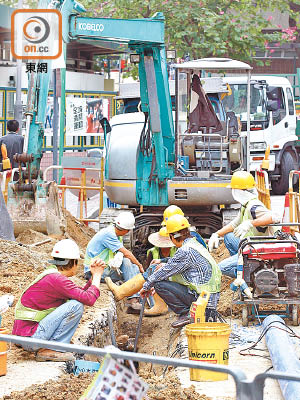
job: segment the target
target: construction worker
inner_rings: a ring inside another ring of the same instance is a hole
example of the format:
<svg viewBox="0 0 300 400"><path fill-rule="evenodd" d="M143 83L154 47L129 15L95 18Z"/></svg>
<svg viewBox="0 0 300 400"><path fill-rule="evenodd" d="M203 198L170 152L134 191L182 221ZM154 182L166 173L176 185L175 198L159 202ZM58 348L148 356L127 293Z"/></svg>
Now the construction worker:
<svg viewBox="0 0 300 400"><path fill-rule="evenodd" d="M173 244L169 238L169 236L167 232L166 227L162 227L158 232L153 233L149 235L148 240L154 247L150 248L147 252L147 257L145 269L147 270L150 264L160 264L161 260L169 257L173 257L177 249Z"/></svg>
<svg viewBox="0 0 300 400"><path fill-rule="evenodd" d="M24 138L22 135L18 134L19 130L19 124L17 120L10 120L7 122L7 126L8 134L0 138L0 150L1 148L1 144L5 144L6 146L7 151L7 155L10 160L11 166L13 168L18 168L18 164L15 160L14 162L13 156L16 154L22 154L23 152ZM2 162L2 156L0 151L0 162Z"/></svg>
<svg viewBox="0 0 300 400"><path fill-rule="evenodd" d="M12 334L20 336L31 337L35 339L51 340L66 343L70 343L72 337L81 319L84 309L84 305L93 306L100 294L100 282L102 274L106 265L102 260L95 260L90 267L92 279L82 288L73 283L69 278L77 273L77 264L80 257L80 252L76 242L67 238L56 243L51 254L53 258L50 262L51 265L40 274L24 291L16 305L15 314L15 319ZM75 359L71 353L65 353L47 349L39 349L36 354L36 361L66 361ZM23 347L27 350L35 351L34 347Z"/></svg>
<svg viewBox="0 0 300 400"><path fill-rule="evenodd" d="M166 224L167 219L176 214L184 216L184 213L181 208L175 205L169 205L164 211L163 216L163 220L162 225L165 226ZM204 240L198 232L197 233L196 227L192 227L191 225L190 230L190 232L191 236L195 237L199 243L203 245L206 249L207 248L206 244Z"/></svg>
<svg viewBox="0 0 300 400"><path fill-rule="evenodd" d="M274 227L268 226L267 225L280 222L280 216L265 207L263 203L258 198L257 190L255 188L255 181L253 177L249 172L243 171L238 171L233 174L229 187L232 189L232 195L235 200L241 204L241 210L236 218L219 230L211 235L208 243L209 251L211 251L219 246L220 237L224 237L224 242L231 256L218 264L222 273L235 279L237 270L238 256L238 251L240 240L246 237L253 236L274 236Z"/></svg>
<svg viewBox="0 0 300 400"><path fill-rule="evenodd" d="M165 302L178 316L177 320L172 323L172 328L179 328L191 322L189 312L192 302L196 301L202 290L206 290L210 292L210 296L206 311L206 321L216 321L216 309L219 297L221 278L221 273L217 264L209 253L207 249L200 245L195 238L191 237L189 229L190 225L187 219L183 216L178 214L170 217L166 222L166 228L172 242L178 249L173 257L159 267L154 273L147 277L140 292L141 297L149 296L153 287L155 291Z"/></svg>
<svg viewBox="0 0 300 400"><path fill-rule="evenodd" d="M135 219L132 213L128 211L122 211L115 219L114 224L100 230L90 241L87 246L84 263L84 271L86 279L90 279L90 266L94 260L99 259L103 260L109 268L104 271L103 278L110 276L113 281L117 281L121 280L126 282L140 272L144 272L143 266L129 250L125 248L121 240L122 237L135 227ZM129 297L127 304L128 308L127 313L136 313L141 309L141 305L139 301L139 295L136 293Z"/></svg>

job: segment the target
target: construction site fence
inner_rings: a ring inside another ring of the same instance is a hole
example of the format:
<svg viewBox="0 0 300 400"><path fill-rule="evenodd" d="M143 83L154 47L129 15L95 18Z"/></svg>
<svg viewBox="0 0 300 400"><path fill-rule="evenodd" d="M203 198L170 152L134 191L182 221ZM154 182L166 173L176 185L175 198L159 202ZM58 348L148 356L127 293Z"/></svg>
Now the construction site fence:
<svg viewBox="0 0 300 400"><path fill-rule="evenodd" d="M46 181L47 179L47 173L52 170L66 169L71 170L81 170L81 185L76 186L72 185L59 184L58 187L61 192L61 199L62 207L65 208L66 204L66 197L65 193L67 189L79 190L79 194L78 198L80 210L80 214L78 220L82 222L95 222L100 223L100 215L103 210L104 181L104 161L102 157L101 162L101 168L67 168L60 166L50 166L46 168L43 174L43 180ZM85 218L83 215L84 204L87 210L87 198L86 194L87 190L97 191L100 195L99 204L99 217L93 219ZM100 186L86 186L86 171L98 171L100 175Z"/></svg>
<svg viewBox="0 0 300 400"><path fill-rule="evenodd" d="M271 209L271 205L270 186L269 179L267 171L262 169L257 169L255 172L255 176L256 186L258 193L258 197L261 202L267 207L265 208Z"/></svg>
<svg viewBox="0 0 300 400"><path fill-rule="evenodd" d="M249 380L241 369L234 367L230 367L202 362L150 355L142 353L137 353L122 351L113 346L109 346L102 348L73 344L69 344L53 341L49 341L11 335L1 334L1 341L17 344L26 347L30 347L36 350L40 348L47 348L53 350L70 352L80 354L90 354L98 357L102 357L108 354L115 359L129 360L154 364L177 367L189 368L206 370L216 372L221 372L231 375L235 383L236 389L236 400L264 400L264 388L266 379L292 381L296 381L300 382L300 376L279 372L267 372L256 375L253 380Z"/></svg>

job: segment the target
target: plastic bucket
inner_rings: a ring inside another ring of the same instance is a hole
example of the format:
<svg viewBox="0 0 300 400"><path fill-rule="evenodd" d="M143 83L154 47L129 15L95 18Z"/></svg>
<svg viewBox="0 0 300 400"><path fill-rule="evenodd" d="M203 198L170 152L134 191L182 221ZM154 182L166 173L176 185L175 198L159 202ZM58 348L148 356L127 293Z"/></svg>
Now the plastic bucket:
<svg viewBox="0 0 300 400"><path fill-rule="evenodd" d="M6 375L7 371L7 342L1 342L0 340L0 376ZM7 329L3 328L0 328L0 334L7 334L9 333Z"/></svg>
<svg viewBox="0 0 300 400"><path fill-rule="evenodd" d="M188 340L188 344L189 360L205 362L211 364L215 364L228 365L229 357L229 336L231 332L230 326L225 323L194 323L186 326L185 332ZM190 368L190 380L195 381L214 381L227 380L229 374Z"/></svg>

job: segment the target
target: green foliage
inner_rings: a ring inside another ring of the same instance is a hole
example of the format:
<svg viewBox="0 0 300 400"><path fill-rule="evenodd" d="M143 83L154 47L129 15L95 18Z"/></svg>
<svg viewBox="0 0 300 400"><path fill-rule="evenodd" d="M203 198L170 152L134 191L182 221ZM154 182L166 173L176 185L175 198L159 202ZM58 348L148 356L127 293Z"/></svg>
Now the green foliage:
<svg viewBox="0 0 300 400"><path fill-rule="evenodd" d="M90 15L102 17L125 18L148 18L160 11L164 13L166 26L165 33L166 46L170 49L176 49L179 57L189 54L192 59L207 57L230 57L249 62L253 60L253 48L264 49L269 42L279 42L291 40L291 37L282 38L282 34L278 32L261 34L263 30L273 27L271 19L267 19L263 16L263 12L276 10L291 12L288 0L274 0L268 3L264 0L154 0L109 0L97 2L90 0L82 0L88 10L92 10Z"/></svg>
<svg viewBox="0 0 300 400"><path fill-rule="evenodd" d="M23 0L23 8L36 8L38 3L38 0ZM1 0L1 4L4 5L14 8L18 8L18 0Z"/></svg>

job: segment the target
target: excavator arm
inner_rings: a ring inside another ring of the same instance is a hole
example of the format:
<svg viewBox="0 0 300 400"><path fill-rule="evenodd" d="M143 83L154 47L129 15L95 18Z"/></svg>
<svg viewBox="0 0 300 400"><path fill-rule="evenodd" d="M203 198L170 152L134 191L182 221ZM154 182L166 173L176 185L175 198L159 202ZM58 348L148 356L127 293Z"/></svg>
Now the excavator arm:
<svg viewBox="0 0 300 400"><path fill-rule="evenodd" d="M93 18L81 17L78 13L84 11L84 7L74 0L54 1L41 0L38 8L56 8L61 12L63 21L62 32L64 42L76 41L89 44L95 44L103 41L126 45L139 55L139 74L141 93L141 108L148 120L147 141L141 139L137 157L137 200L139 204L148 205L168 205L167 180L174 176L175 162L174 129L172 115L171 99L169 91L164 40L164 17L160 12L148 19L141 19L125 20L105 18ZM41 163L47 102L51 73L51 60L47 60L47 72L39 73L31 73L29 78L27 107L25 112L27 123L24 153L16 156L20 166L20 173L19 180L9 185L8 196L8 209L12 215L17 233L26 227L49 232L49 221L51 221L50 233L55 233L54 224L59 225L59 219L52 218L54 214L60 214L53 183L45 182L41 179L40 162ZM22 170L20 165L26 165L26 170ZM49 215L49 209L55 209ZM52 204L49 206L50 196Z"/></svg>
<svg viewBox="0 0 300 400"><path fill-rule="evenodd" d="M69 39L83 42L100 41L107 41L117 43L127 43L129 49L136 52L139 56L139 72L141 103L141 109L149 119L150 131L146 140L141 139L140 143L146 144L146 146L140 145L137 160L137 203L144 205L168 205L167 180L174 176L175 164L175 141L171 102L168 81L166 55L164 41L164 18L161 13L157 13L152 18L144 19L125 20L104 18L89 18L74 16L70 16L70 26ZM109 162L108 155L105 162Z"/></svg>

